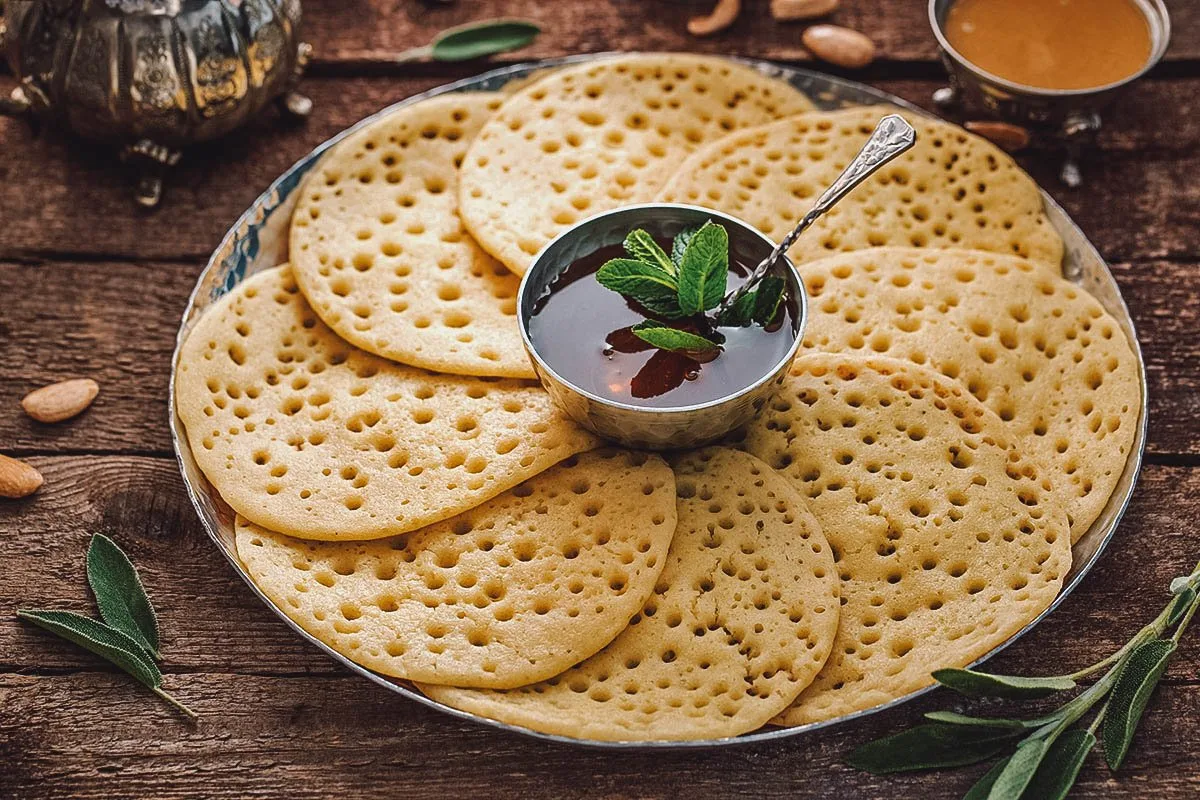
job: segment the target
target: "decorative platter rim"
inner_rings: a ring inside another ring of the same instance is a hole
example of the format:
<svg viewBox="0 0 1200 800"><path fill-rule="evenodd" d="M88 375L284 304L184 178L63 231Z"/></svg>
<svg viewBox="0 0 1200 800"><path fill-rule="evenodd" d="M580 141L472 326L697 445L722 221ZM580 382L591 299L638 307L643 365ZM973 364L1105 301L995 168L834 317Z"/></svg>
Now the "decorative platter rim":
<svg viewBox="0 0 1200 800"><path fill-rule="evenodd" d="M187 493L209 537L255 595L296 633L353 672L393 692L454 717L548 741L606 749L690 749L755 743L792 737L867 716L915 699L935 687L926 687L881 705L832 719L791 727L771 727L736 737L685 741L607 742L546 734L462 711L431 700L406 683L362 667L310 635L259 590L237 557L233 539L233 514L201 474L192 457L181 420L175 410L175 377L182 344L201 311L251 273L280 264L286 259L287 229L296 188L325 151L358 129L403 106L446 93L460 91L497 91L513 80L525 78L539 70L618 55L603 53L556 58L507 66L423 91L378 111L324 141L273 181L227 232L198 279L183 314L172 359L168 412L173 446ZM1134 439L1123 473L1101 516L1074 547L1072 568L1055 600L1033 620L972 665L991 658L1035 627L1065 600L1094 566L1115 532L1133 494L1142 461L1148 425L1146 370L1130 313L1107 264L1067 214L1043 188L1041 193L1048 218L1065 241L1064 276L1085 286L1120 323L1134 352L1139 376L1141 409ZM747 58L732 59L784 80L808 94L821 109L886 102L926 116L933 116L907 101L867 85L808 70Z"/></svg>

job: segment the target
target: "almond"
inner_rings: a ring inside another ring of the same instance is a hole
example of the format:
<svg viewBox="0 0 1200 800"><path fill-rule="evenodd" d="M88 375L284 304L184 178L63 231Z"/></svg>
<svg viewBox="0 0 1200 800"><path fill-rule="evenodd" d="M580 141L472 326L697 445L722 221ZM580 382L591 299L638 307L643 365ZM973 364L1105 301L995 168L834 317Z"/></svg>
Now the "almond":
<svg viewBox="0 0 1200 800"><path fill-rule="evenodd" d="M42 485L44 480L42 476L35 468L24 462L0 454L0 497L13 498L21 498L33 493Z"/></svg>
<svg viewBox="0 0 1200 800"><path fill-rule="evenodd" d="M777 21L791 21L809 19L827 15L832 13L840 6L840 0L772 0L770 6L770 12Z"/></svg>
<svg viewBox="0 0 1200 800"><path fill-rule="evenodd" d="M871 39L859 32L840 26L822 24L808 27L801 36L802 43L816 57L832 64L846 68L862 68L871 63L875 56L875 46Z"/></svg>
<svg viewBox="0 0 1200 800"><path fill-rule="evenodd" d="M99 392L99 385L92 379L73 379L45 386L26 395L21 404L27 414L38 422L49 423L62 421L78 415L91 404Z"/></svg>
<svg viewBox="0 0 1200 800"><path fill-rule="evenodd" d="M968 121L963 125L967 130L989 140L1006 151L1013 152L1023 149L1030 144L1030 134L1027 129L1013 124L995 121Z"/></svg>

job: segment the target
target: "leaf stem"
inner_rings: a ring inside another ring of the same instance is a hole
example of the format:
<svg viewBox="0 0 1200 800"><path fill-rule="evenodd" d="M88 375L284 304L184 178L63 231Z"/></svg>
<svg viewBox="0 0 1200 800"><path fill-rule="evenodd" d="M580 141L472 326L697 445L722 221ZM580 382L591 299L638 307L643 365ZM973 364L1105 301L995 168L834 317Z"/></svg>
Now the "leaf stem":
<svg viewBox="0 0 1200 800"><path fill-rule="evenodd" d="M1106 699L1104 704L1089 725L1087 729L1089 733L1095 735L1103 720L1109 707L1111 699Z"/></svg>
<svg viewBox="0 0 1200 800"><path fill-rule="evenodd" d="M1179 623L1174 633L1171 638L1174 643L1178 644L1183 634L1200 607L1200 594L1194 599L1185 615Z"/></svg>
<svg viewBox="0 0 1200 800"><path fill-rule="evenodd" d="M405 50L396 55L392 60L393 63L405 63L423 60L432 56L433 50L432 45L426 45Z"/></svg>
<svg viewBox="0 0 1200 800"><path fill-rule="evenodd" d="M160 687L152 687L152 691L161 698L173 706L192 720L198 719L198 713L179 701Z"/></svg>

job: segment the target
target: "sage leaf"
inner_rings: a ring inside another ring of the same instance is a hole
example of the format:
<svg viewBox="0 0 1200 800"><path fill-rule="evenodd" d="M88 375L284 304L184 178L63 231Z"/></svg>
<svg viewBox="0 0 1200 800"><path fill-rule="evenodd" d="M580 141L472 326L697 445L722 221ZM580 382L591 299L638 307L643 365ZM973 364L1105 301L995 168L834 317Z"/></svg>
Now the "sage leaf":
<svg viewBox="0 0 1200 800"><path fill-rule="evenodd" d="M1036 723L1013 719L973 717L949 711L926 712L925 718L931 721L968 728L983 728L1019 731L1032 727L1038 727L1045 722L1033 721Z"/></svg>
<svg viewBox="0 0 1200 800"><path fill-rule="evenodd" d="M1169 627L1173 626L1179 622L1187 612L1189 608L1197 598L1197 593L1195 589L1189 586L1181 592L1175 595L1171 603L1166 625Z"/></svg>
<svg viewBox="0 0 1200 800"><path fill-rule="evenodd" d="M727 231L721 226L707 221L691 238L682 256L678 278L679 287L678 294L679 305L684 314L695 314L717 306L724 297L728 273L729 246Z"/></svg>
<svg viewBox="0 0 1200 800"><path fill-rule="evenodd" d="M678 269L682 263L683 256L692 238L701 227L697 226L698 227L686 228L674 237L672 244L671 260Z"/></svg>
<svg viewBox="0 0 1200 800"><path fill-rule="evenodd" d="M69 611L39 610L18 610L17 615L110 661L151 689L161 686L161 674L158 668L146 654L138 642L123 632L87 617Z"/></svg>
<svg viewBox="0 0 1200 800"><path fill-rule="evenodd" d="M718 316L717 321L718 325L733 327L744 327L750 325L754 317L754 312L757 302L756 291L751 291L742 295L727 309Z"/></svg>
<svg viewBox="0 0 1200 800"><path fill-rule="evenodd" d="M1196 581L1196 575L1189 575L1187 576L1179 576L1173 579L1169 586L1170 592L1177 595L1182 593Z"/></svg>
<svg viewBox="0 0 1200 800"><path fill-rule="evenodd" d="M138 642L122 631L73 612L49 610L18 610L17 616L80 646L104 658L125 671L160 697L191 718L198 717L196 713L162 689L162 675L158 667L142 648Z"/></svg>
<svg viewBox="0 0 1200 800"><path fill-rule="evenodd" d="M773 321L782 303L785 283L782 277L770 275L762 278L755 292L755 305L753 313L754 321L765 327Z"/></svg>
<svg viewBox="0 0 1200 800"><path fill-rule="evenodd" d="M1063 800L1073 786L1088 755L1097 742L1096 738L1089 730L1076 728L1067 731L1054 742L1025 790L1024 797L1039 800Z"/></svg>
<svg viewBox="0 0 1200 800"><path fill-rule="evenodd" d="M643 229L636 229L627 235L623 243L626 252L633 258L658 268L673 277L677 274L677 266L649 233Z"/></svg>
<svg viewBox="0 0 1200 800"><path fill-rule="evenodd" d="M1056 692L1074 688L1076 684L1071 678L1063 676L1039 677L1006 676L982 673L966 669L940 669L931 674L941 684L966 696L979 698L988 697L1015 699L1033 699L1047 696Z"/></svg>
<svg viewBox="0 0 1200 800"><path fill-rule="evenodd" d="M963 800L986 800L997 779L1006 767L1010 759L1006 758L997 763L983 775L977 783L973 785L966 795L964 795Z"/></svg>
<svg viewBox="0 0 1200 800"><path fill-rule="evenodd" d="M655 267L637 260L620 258L609 260L596 273L597 281L603 286L637 302L650 312L670 318L677 318L683 315L679 306L677 285L674 277Z"/></svg>
<svg viewBox="0 0 1200 800"><path fill-rule="evenodd" d="M1051 746L1050 742L1045 739L1032 737L1019 743L1016 750L997 776L987 796L988 800L1018 800L1029 785Z"/></svg>
<svg viewBox="0 0 1200 800"><path fill-rule="evenodd" d="M1111 693L1103 727L1104 753L1110 769L1117 770L1123 761L1131 744L1136 728L1154 690L1164 673L1177 646L1174 641L1167 639L1155 639L1142 644L1133 651L1123 665Z"/></svg>
<svg viewBox="0 0 1200 800"><path fill-rule="evenodd" d="M87 579L96 599L101 618L111 627L127 635L153 658L158 658L159 638L157 618L136 570L124 552L109 538L100 533L92 537L87 554Z"/></svg>
<svg viewBox="0 0 1200 800"><path fill-rule="evenodd" d="M933 723L918 726L865 744L856 749L848 760L850 766L878 775L909 771L947 767L963 766L992 758L1007 749L1021 731L988 728L972 729L957 725Z"/></svg>
<svg viewBox="0 0 1200 800"><path fill-rule="evenodd" d="M657 348L674 352L695 353L711 352L719 348L715 343L699 335L651 321L646 321L633 326L631 330L637 337Z"/></svg>
<svg viewBox="0 0 1200 800"><path fill-rule="evenodd" d="M451 62L470 60L522 48L531 43L542 30L539 26L529 21L506 19L495 19L468 24L448 29L438 34L430 45L428 51L429 57L436 61Z"/></svg>

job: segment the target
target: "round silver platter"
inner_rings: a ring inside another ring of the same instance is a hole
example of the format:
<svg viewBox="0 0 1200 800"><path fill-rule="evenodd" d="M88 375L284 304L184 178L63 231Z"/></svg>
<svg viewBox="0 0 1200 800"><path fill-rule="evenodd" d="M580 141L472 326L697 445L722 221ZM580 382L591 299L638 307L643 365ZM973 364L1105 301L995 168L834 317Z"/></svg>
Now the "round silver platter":
<svg viewBox="0 0 1200 800"><path fill-rule="evenodd" d="M927 692L927 688L876 707L834 719L788 728L769 728L737 737L701 741L615 743L548 735L452 709L426 698L405 681L384 676L358 665L308 634L256 588L236 554L232 513L196 466L181 421L174 409L175 372L181 345L194 323L207 307L250 275L287 261L289 221L303 178L328 148L359 128L400 107L444 93L462 91L499 91L507 84L542 69L604 57L591 54L512 66L448 84L406 99L367 118L318 146L273 182L227 233L197 282L184 313L173 358L170 397L172 439L186 489L210 537L235 570L268 607L301 636L352 671L389 690L453 716L539 738L593 747L638 749L707 747L743 744L799 735L868 715L905 702ZM1131 451L1122 475L1103 513L1073 548L1073 566L1058 597L1042 614L980 660L986 660L1033 628L1073 591L1099 558L1116 529L1132 495L1141 464L1147 430L1145 369L1133 323L1115 280L1100 254L1058 204L1043 190L1045 212L1065 242L1064 275L1089 291L1120 323L1137 357L1141 394L1141 411ZM866 85L763 61L737 59L768 75L788 81L825 110L888 102L922 114L928 113L899 98Z"/></svg>

